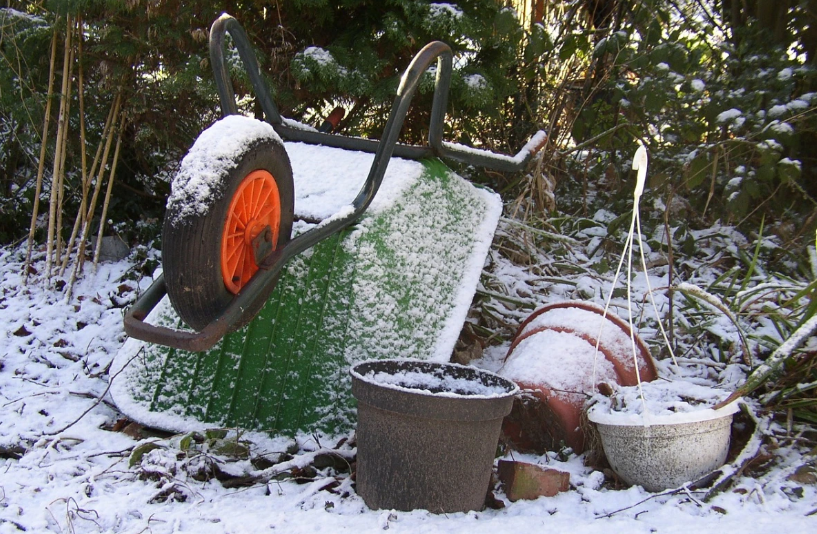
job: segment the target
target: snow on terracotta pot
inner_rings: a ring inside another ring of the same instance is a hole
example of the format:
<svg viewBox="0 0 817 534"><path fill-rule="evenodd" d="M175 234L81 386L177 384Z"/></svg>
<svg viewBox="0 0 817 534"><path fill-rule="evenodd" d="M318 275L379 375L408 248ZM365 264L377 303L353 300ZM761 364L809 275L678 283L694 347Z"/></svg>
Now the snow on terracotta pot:
<svg viewBox="0 0 817 534"><path fill-rule="evenodd" d="M622 387L610 397L596 396L588 412L588 419L597 425L605 455L616 474L627 483L644 487L648 491L660 491L681 486L685 483L700 480L723 465L729 450L733 415L738 411L738 402L734 401L720 408L713 408L729 396L730 391L684 382L655 381L641 385L643 392L637 387Z"/></svg>
<svg viewBox="0 0 817 534"><path fill-rule="evenodd" d="M652 381L657 375L653 361L647 348L638 337L634 336L638 356L636 365L633 356L629 326L617 317L609 315L605 318L601 308L585 302L567 301L546 306L533 313L520 326L499 373L517 383L525 393L515 402L512 412L503 422L503 433L521 450L533 450L558 449L563 443L579 453L585 449L585 437L580 426L581 413L588 397L597 391L599 384L636 385L639 375L642 381Z"/></svg>
<svg viewBox="0 0 817 534"><path fill-rule="evenodd" d="M533 330L544 327L565 330L576 334L594 344L599 336L599 349L607 359L613 363L624 385L635 385L638 381L633 358L632 343L635 343L638 361L638 373L643 381L651 381L657 377L656 369L648 348L637 334L630 340L630 327L625 321L610 312L605 317L603 308L592 303L581 301L565 301L547 305L535 311L518 328L515 340L518 340ZM514 349L513 344L509 353Z"/></svg>
<svg viewBox="0 0 817 534"><path fill-rule="evenodd" d="M353 394L358 402L356 489L370 508L408 510L423 508L436 513L456 512L482 509L488 489L503 417L508 414L518 388L514 383L493 373L467 366L412 360L371 360L355 365L351 370Z"/></svg>

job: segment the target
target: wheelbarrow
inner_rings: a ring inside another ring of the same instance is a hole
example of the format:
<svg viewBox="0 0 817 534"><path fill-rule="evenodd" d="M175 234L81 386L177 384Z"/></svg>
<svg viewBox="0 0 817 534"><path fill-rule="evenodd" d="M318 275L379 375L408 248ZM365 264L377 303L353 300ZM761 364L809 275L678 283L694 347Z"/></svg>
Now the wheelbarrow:
<svg viewBox="0 0 817 534"><path fill-rule="evenodd" d="M333 135L288 125L281 116L260 73L255 55L244 30L232 16L223 13L211 27L209 48L223 116L238 115L238 110L224 54L225 34L229 33L238 51L266 118L274 131L283 139L375 154L367 179L349 209L292 239L293 195L292 171L284 148L270 136L237 152L231 163L216 170L221 197L203 214L188 209L194 198L182 199L170 204L163 229L163 273L127 312L124 321L126 333L133 338L186 350L201 351L210 348L230 330L247 323L258 311L274 288L282 267L292 258L357 221L375 197L391 157L418 159L436 157L504 171L521 170L546 140L544 132L538 131L514 158L443 141L443 126L452 70L452 50L442 42L429 43L416 55L402 77L381 141ZM397 139L414 93L422 76L434 60L438 62L427 147L398 144ZM144 319L166 293L177 313L195 332L179 330L148 324Z"/></svg>
<svg viewBox="0 0 817 534"><path fill-rule="evenodd" d="M211 28L210 50L224 118L203 132L190 152L229 152L229 162L218 158L210 168L182 163L207 178L209 203L202 209L194 171L185 187L174 187L163 231L163 273L126 314L124 327L130 336L112 365L114 401L129 417L149 425L175 431L194 430L203 423L295 433L315 428L337 432L349 427L353 405L347 373L349 364L365 359L400 356L447 361L465 319L502 207L498 196L457 177L439 159L455 160L502 170L521 169L546 137L540 132L513 158L442 141L442 129L452 65L452 52L444 43L431 43L418 54L404 74L381 142L326 134L281 117L267 90L244 32L234 18L223 14ZM395 142L421 75L436 61L438 65L428 145L412 146ZM264 112L266 123L239 116L223 53L225 34L231 34ZM306 201L320 194L338 199L316 211ZM367 176L348 171L370 168ZM293 212L312 221L294 220Z"/></svg>

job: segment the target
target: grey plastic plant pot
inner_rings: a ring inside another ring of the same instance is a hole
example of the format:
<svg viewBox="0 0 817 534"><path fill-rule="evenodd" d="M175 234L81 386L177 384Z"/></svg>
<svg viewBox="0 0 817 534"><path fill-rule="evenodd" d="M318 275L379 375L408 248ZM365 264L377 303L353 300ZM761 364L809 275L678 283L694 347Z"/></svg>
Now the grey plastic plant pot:
<svg viewBox="0 0 817 534"><path fill-rule="evenodd" d="M595 420L592 409L588 414L589 420L597 425L605 455L615 473L628 484L641 486L648 491L657 492L679 487L686 483L700 481L724 464L729 450L733 417L738 408L737 400L700 420L674 423L665 421L651 425L635 424L609 424Z"/></svg>
<svg viewBox="0 0 817 534"><path fill-rule="evenodd" d="M466 366L413 360L371 360L355 365L351 370L353 394L358 402L356 489L369 508L402 510L425 509L438 514L482 509L489 485L502 420L511 410L513 397L519 390L514 383L493 373Z"/></svg>

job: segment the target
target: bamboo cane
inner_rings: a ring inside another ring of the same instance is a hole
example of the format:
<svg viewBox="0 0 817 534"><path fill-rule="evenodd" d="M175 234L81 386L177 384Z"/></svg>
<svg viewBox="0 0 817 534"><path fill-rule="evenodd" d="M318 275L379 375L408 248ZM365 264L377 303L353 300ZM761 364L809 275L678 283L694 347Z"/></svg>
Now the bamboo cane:
<svg viewBox="0 0 817 534"><path fill-rule="evenodd" d="M63 138L63 131L65 127L65 107L67 103L67 94L71 35L71 16L67 15L67 31L65 39L65 46L62 83L60 97L60 108L58 117L57 138L52 176L50 196L46 259L46 279L50 282L52 275L55 229L56 231L56 216L58 196L58 174L63 148L59 140Z"/></svg>
<svg viewBox="0 0 817 534"><path fill-rule="evenodd" d="M111 130L111 125L113 121L115 112L117 111L119 103L119 99L115 98L111 105L102 133L91 168L88 172L87 176L87 180L83 185L83 195L81 208L75 220L75 228L78 228L79 238L83 235L81 231L88 218L88 197L91 185L103 152L103 148L107 145L107 138L112 137ZM77 260L84 252L85 248L81 241L81 239L77 238ZM102 163L103 169L107 161L108 152L105 152L105 159Z"/></svg>
<svg viewBox="0 0 817 534"><path fill-rule="evenodd" d="M114 134L115 129L111 126L103 140L104 146L102 157L97 176L93 194L82 224L82 230L77 249L77 257L66 294L66 299L70 300L77 277L84 264L86 243L90 232L90 225L99 195L104 174L105 164L107 161ZM121 103L122 94L120 89L115 99L110 116L110 124L113 125L117 119ZM92 172L96 166L96 162L92 166ZM102 146L102 140L99 145Z"/></svg>
<svg viewBox="0 0 817 534"><path fill-rule="evenodd" d="M125 122L125 116L123 113L118 132L117 141L112 163L105 197L103 205L94 256L93 263L95 269L97 269L105 223L115 177L115 173L118 161Z"/></svg>
<svg viewBox="0 0 817 534"><path fill-rule="evenodd" d="M27 284L30 268L34 237L39 206L39 197L41 193L44 171L44 166L47 149L48 131L49 127L55 74L57 42L57 31L55 26L54 33L52 39L49 76L45 114L37 178L33 202L31 223L29 233L26 256L24 267L24 284Z"/></svg>
<svg viewBox="0 0 817 534"><path fill-rule="evenodd" d="M65 94L66 101L63 133L63 137L61 141L62 148L58 173L58 193L56 218L56 239L54 257L58 265L62 257L63 241L62 234L63 214L63 210L65 191L65 166L67 157L68 135L70 122L71 98L73 86L73 75L75 55L73 44L70 48L67 90ZM74 32L73 25L69 31Z"/></svg>
<svg viewBox="0 0 817 534"><path fill-rule="evenodd" d="M90 226L96 206L104 177L105 167L116 130L113 125L115 124L119 114L121 105L121 90L117 95L114 105L114 111L110 128L105 143L102 159L99 167L92 197L85 215L82 237L79 244L78 253L78 260L77 264L80 271L83 268L85 259L84 254L87 241L90 231Z"/></svg>
<svg viewBox="0 0 817 534"><path fill-rule="evenodd" d="M59 273L60 277L64 276L73 247L75 241L83 220L87 204L87 198L90 181L87 169L87 155L84 102L84 74L82 61L83 57L83 21L79 17L78 24L77 60L78 66L78 89L79 111L80 136L81 173L82 181L81 203L76 217L69 240L67 241L65 253ZM104 130L108 129L108 121L106 121Z"/></svg>

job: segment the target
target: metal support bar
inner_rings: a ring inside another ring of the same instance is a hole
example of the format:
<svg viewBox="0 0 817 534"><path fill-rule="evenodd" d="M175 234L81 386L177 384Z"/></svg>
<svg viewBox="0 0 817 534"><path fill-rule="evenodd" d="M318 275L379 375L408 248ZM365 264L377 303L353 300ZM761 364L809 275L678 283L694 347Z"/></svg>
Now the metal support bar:
<svg viewBox="0 0 817 534"><path fill-rule="evenodd" d="M210 31L209 48L211 62L218 91L223 115L238 114L234 91L229 75L229 67L224 56L225 42L225 34L229 33L238 51L260 104L268 122L274 125L281 124L283 121L273 100L269 89L260 71L254 51L245 32L237 20L224 12L213 24Z"/></svg>
<svg viewBox="0 0 817 534"><path fill-rule="evenodd" d="M373 140L347 137L289 127L284 123L267 85L260 72L256 56L245 32L236 19L224 12L211 26L209 46L211 61L223 115L238 114L238 109L225 55L226 34L230 35L247 72L266 119L284 139L376 154L380 142ZM438 58L427 146L396 145L392 154L407 159L424 159L432 156L507 172L523 170L535 152L524 149L514 157L469 148L443 141L444 124L453 66L453 53L447 45L439 41L428 44L416 57L412 64L430 47L433 51L431 59ZM398 95L409 78L416 85L424 71L410 73L411 65L402 77Z"/></svg>

